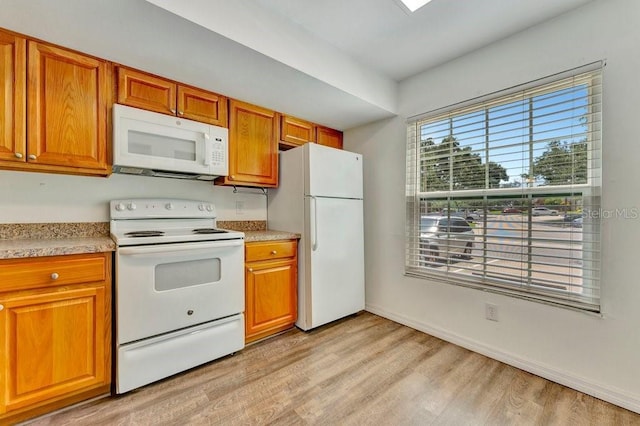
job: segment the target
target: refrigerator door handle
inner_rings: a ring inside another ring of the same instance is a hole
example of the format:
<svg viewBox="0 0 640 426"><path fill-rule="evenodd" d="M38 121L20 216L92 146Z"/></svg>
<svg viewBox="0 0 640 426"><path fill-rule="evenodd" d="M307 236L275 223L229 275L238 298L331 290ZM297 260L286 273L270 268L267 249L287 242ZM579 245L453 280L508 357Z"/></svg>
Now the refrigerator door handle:
<svg viewBox="0 0 640 426"><path fill-rule="evenodd" d="M313 204L312 208L310 210L310 223L312 227L310 234L311 236L311 242L312 250L316 252L318 245L317 220L317 200L315 196L309 196Z"/></svg>

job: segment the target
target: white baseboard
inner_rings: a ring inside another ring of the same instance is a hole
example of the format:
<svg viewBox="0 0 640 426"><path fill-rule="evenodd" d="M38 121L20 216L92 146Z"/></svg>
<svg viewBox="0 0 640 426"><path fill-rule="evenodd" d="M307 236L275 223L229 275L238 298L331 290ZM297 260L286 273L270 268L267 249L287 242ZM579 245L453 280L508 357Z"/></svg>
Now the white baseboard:
<svg viewBox="0 0 640 426"><path fill-rule="evenodd" d="M592 396L610 403L640 414L640 398L631 396L617 389L591 382L582 378L570 375L558 369L523 358L514 355L465 337L460 336L443 329L426 324L387 310L378 306L367 304L365 310L372 313L465 348L512 366Z"/></svg>

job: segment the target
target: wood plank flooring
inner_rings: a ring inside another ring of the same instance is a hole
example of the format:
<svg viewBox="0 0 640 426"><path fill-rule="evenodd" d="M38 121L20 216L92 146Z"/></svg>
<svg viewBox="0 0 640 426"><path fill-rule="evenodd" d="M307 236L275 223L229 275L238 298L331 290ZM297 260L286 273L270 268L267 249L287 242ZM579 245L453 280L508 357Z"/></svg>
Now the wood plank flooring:
<svg viewBox="0 0 640 426"><path fill-rule="evenodd" d="M112 397L34 420L31 425L596 425L640 425L639 415L369 313L363 313L307 333L293 330L247 347L243 351L121 396Z"/></svg>

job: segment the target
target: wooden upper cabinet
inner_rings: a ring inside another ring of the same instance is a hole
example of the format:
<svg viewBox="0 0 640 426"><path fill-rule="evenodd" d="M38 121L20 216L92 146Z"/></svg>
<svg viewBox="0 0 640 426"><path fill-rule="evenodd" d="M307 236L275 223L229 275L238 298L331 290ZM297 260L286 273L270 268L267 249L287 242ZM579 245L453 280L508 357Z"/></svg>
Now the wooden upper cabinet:
<svg viewBox="0 0 640 426"><path fill-rule="evenodd" d="M286 149L291 147L303 145L308 142L316 142L316 133L314 124L310 122L286 115L281 115L280 120L280 147Z"/></svg>
<svg viewBox="0 0 640 426"><path fill-rule="evenodd" d="M121 104L193 120L223 127L228 127L227 98L215 93L185 85L140 71L120 66L117 70L118 87L117 92L117 102Z"/></svg>
<svg viewBox="0 0 640 426"><path fill-rule="evenodd" d="M176 115L177 84L173 82L142 72L122 67L118 67L117 73L118 77L117 102L126 105L166 114Z"/></svg>
<svg viewBox="0 0 640 426"><path fill-rule="evenodd" d="M108 104L110 66L108 62L64 49L33 41L28 41L27 134L27 161L47 171L61 171L86 174L108 174L107 162Z"/></svg>
<svg viewBox="0 0 640 426"><path fill-rule="evenodd" d="M321 126L317 126L316 131L316 142L319 144L340 149L344 148L343 147L343 133L337 130Z"/></svg>
<svg viewBox="0 0 640 426"><path fill-rule="evenodd" d="M278 183L278 114L274 111L239 101L230 100L229 105L229 176L218 178L215 183L230 185L266 187L276 187Z"/></svg>
<svg viewBox="0 0 640 426"><path fill-rule="evenodd" d="M186 86L178 86L178 96L177 100L178 106L178 115L181 117L224 127L228 127L227 106L228 99L223 96L210 92Z"/></svg>
<svg viewBox="0 0 640 426"><path fill-rule="evenodd" d="M26 39L0 30L0 161L24 162L26 150L25 116L26 112Z"/></svg>

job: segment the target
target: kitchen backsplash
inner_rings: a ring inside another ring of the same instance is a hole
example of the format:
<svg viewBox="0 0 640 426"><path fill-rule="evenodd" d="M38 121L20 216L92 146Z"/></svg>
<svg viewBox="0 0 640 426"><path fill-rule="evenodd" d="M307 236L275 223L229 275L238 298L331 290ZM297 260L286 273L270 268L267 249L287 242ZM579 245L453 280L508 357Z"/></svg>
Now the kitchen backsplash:
<svg viewBox="0 0 640 426"><path fill-rule="evenodd" d="M27 223L52 223L109 222L108 202L113 199L136 198L179 198L208 201L214 204L216 208L218 221L267 221L267 198L259 189L239 188L235 194L232 187L215 186L210 182L188 181L174 179L121 175L113 175L107 178L76 176L28 172L0 171L0 224Z"/></svg>

